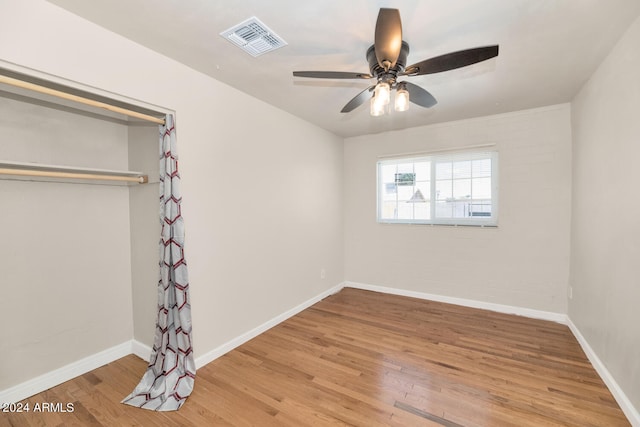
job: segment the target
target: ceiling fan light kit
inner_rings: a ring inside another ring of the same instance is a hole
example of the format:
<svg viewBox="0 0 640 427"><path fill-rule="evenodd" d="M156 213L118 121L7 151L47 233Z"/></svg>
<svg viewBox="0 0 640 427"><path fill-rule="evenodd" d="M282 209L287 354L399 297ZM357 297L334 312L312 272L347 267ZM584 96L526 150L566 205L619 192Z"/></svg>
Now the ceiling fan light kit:
<svg viewBox="0 0 640 427"><path fill-rule="evenodd" d="M382 115L386 112L388 104L385 104L376 99L375 96L371 98L370 103L370 115L374 117L377 117Z"/></svg>
<svg viewBox="0 0 640 427"><path fill-rule="evenodd" d="M389 112L389 108L391 95L391 87L389 83L385 82L380 82L375 87L373 91L373 95L370 100L370 114L375 117L383 115ZM400 112L408 110L410 98L404 82L400 82L395 85L396 91L394 101L394 110Z"/></svg>
<svg viewBox="0 0 640 427"><path fill-rule="evenodd" d="M394 106L395 110L400 112L409 110L409 104L410 100L409 93L406 88L406 84L404 82L400 82L397 87Z"/></svg>
<svg viewBox="0 0 640 427"><path fill-rule="evenodd" d="M410 102L425 108L429 108L437 104L437 100L427 91L421 87L406 81L399 81L398 77L409 77L437 73L467 66L498 56L499 46L494 45L463 50L424 60L406 67L409 45L402 38L402 27L399 10L395 9L381 8L376 23L374 44L367 50L366 56L371 74L334 71L294 71L293 75L297 77L343 79L376 79L377 83L362 91L348 102L340 112L347 114L370 99L370 115L375 116L382 116L388 111L391 90L395 89L394 106L395 111L407 111Z"/></svg>
<svg viewBox="0 0 640 427"><path fill-rule="evenodd" d="M370 114L373 116L379 116L384 114L390 101L390 85L385 82L380 82L375 86L374 90L374 94L370 102Z"/></svg>

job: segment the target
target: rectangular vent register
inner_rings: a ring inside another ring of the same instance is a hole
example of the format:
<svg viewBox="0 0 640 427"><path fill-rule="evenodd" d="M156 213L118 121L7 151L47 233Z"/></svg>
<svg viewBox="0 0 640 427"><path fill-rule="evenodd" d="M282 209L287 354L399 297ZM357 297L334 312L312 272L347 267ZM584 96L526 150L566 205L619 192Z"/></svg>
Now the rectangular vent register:
<svg viewBox="0 0 640 427"><path fill-rule="evenodd" d="M251 55L255 57L287 45L285 41L257 18L253 16L239 24L219 34Z"/></svg>

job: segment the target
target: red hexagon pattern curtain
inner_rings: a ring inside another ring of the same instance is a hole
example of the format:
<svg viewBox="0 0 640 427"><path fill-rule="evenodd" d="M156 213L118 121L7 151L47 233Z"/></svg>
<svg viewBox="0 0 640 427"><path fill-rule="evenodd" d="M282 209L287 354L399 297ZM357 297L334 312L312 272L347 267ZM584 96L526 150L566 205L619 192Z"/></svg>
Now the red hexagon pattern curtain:
<svg viewBox="0 0 640 427"><path fill-rule="evenodd" d="M148 367L140 382L131 394L122 401L127 404L157 411L167 411L179 409L193 389L196 371L192 347L192 338L191 313L187 267L184 256L184 224L180 208L181 199L176 146L176 135L173 115L167 115L165 125L160 127L160 218L162 226L160 245L160 278L158 284L158 313L154 343Z"/></svg>

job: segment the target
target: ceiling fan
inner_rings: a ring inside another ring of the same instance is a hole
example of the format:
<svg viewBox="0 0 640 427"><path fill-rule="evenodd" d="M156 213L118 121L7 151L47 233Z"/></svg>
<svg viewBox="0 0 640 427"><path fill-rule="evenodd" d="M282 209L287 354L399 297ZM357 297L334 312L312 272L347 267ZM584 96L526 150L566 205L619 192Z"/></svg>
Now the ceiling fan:
<svg viewBox="0 0 640 427"><path fill-rule="evenodd" d="M409 101L426 108L433 106L438 102L428 91L407 81L398 81L398 77L409 77L452 70L487 60L498 55L499 46L495 45L473 48L446 54L421 61L412 65L406 66L406 61L410 46L402 38L402 27L399 9L380 8L376 23L374 44L367 49L366 56L369 65L370 73L364 73L333 71L294 71L293 76L300 77L336 79L376 79L377 83L360 92L343 107L341 113L349 113L369 99L371 100L371 116L383 115L390 101L390 91L396 88L395 108L398 112L408 110Z"/></svg>

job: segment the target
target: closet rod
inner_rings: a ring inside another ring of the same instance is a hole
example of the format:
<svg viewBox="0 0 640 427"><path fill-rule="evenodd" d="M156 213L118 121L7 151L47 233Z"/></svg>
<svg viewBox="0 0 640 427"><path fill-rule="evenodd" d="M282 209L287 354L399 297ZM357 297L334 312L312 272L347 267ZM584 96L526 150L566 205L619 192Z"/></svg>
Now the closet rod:
<svg viewBox="0 0 640 427"><path fill-rule="evenodd" d="M46 87L7 76L0 75L0 83L8 84L12 86L37 92L80 103L90 106L104 109L118 113L163 125L165 124L164 118L160 118L112 105L104 102L98 101Z"/></svg>
<svg viewBox="0 0 640 427"><path fill-rule="evenodd" d="M114 181L142 183L148 183L148 175L131 176L127 176L111 174L102 174L78 172L69 172L51 171L27 169L0 168L0 175L31 176L35 177L58 178L76 179L99 180Z"/></svg>

